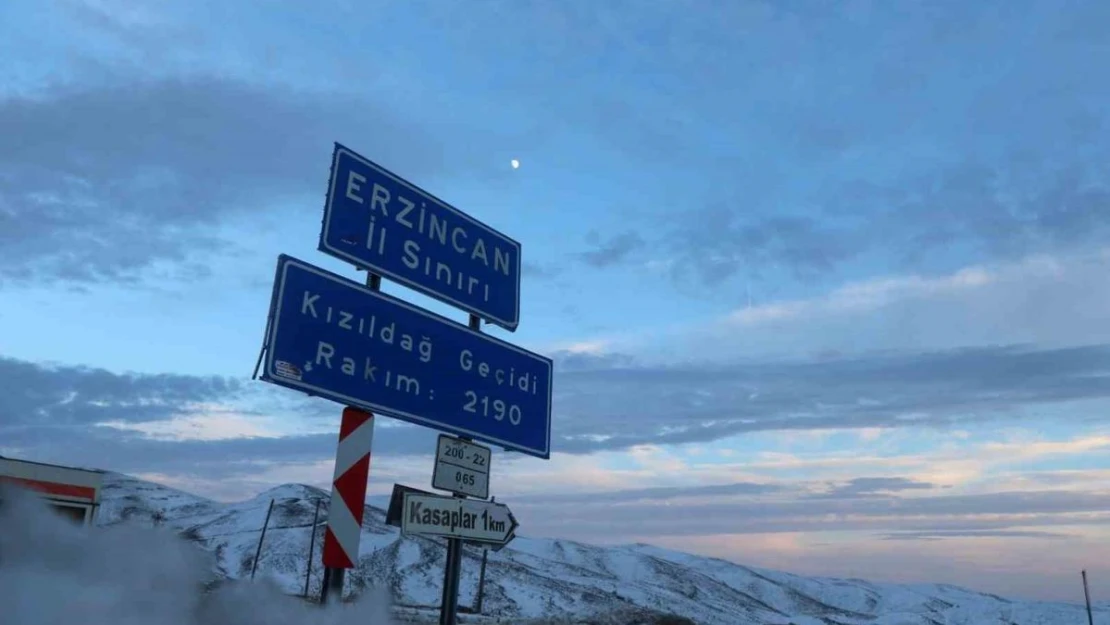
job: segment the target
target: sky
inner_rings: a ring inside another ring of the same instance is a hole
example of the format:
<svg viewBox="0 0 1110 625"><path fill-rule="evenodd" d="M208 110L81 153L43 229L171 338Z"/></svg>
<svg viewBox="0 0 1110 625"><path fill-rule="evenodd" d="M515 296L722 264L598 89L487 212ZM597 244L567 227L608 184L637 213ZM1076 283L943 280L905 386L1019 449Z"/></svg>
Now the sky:
<svg viewBox="0 0 1110 625"><path fill-rule="evenodd" d="M0 455L121 471L221 500L244 499L279 483L329 484L341 406L251 378L262 343L277 257L285 253L355 280L356 268L316 250L333 144L339 141L523 244L522 318L517 332L488 332L555 360L551 460L495 450L491 492L513 508L525 534L612 544L643 542L797 573L905 582L945 582L1012 596L1082 601L1079 571L1087 568L1096 599L1110 593L1110 22L1110 3L1056 0L847 2L663 0L410 1L8 0L0 4L0 374ZM380 498L396 483L429 487L436 432L383 417L377 419L369 493ZM383 291L462 322L465 314L388 281Z"/></svg>

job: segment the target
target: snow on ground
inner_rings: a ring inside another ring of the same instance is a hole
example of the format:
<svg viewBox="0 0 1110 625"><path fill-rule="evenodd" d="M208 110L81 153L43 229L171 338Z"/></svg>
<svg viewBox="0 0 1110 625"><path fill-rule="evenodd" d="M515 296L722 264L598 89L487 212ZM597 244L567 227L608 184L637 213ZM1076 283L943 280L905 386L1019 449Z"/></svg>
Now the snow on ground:
<svg viewBox="0 0 1110 625"><path fill-rule="evenodd" d="M231 585L209 593L201 592L215 570L212 555L174 534L130 523L107 528L80 528L50 512L39 498L9 487L0 487L0 592L0 621L6 625L61 625L72 622L93 625L335 625L357 622L367 625L387 625L391 622L384 597L368 595L360 604L323 609L289 596L266 584ZM142 511L181 512L224 520L220 527L229 527L227 510L218 505L151 485L129 484L136 489L122 488L118 482L105 506L108 518L142 518Z"/></svg>
<svg viewBox="0 0 1110 625"><path fill-rule="evenodd" d="M464 615L462 622L523 624L534 618L554 618L568 624L605 616L614 625L650 622L650 614L672 613L690 618L700 625L858 625L976 624L1059 625L1086 622L1086 614L1080 605L1015 601L944 585L893 585L856 580L802 577L643 545L604 548L570 541L519 537L509 547L489 557L482 616ZM306 602L273 594L301 595L309 572L309 595L316 598L320 592L322 528L318 533L311 573L307 561L315 502L322 501L320 523L326 520L328 493L302 485L280 486L241 503L223 504L125 476L108 473L99 521L103 527L79 545L73 531L50 523L49 537L63 536L59 549L43 557L59 558L74 569L17 580L14 586L0 577L0 605L9 600L23 601L14 621L3 617L4 625L43 625L60 621L35 617L58 606L25 607L34 600L10 594L21 589L34 597L34 580L99 598L116 611L124 611L136 595L153 604L216 612L205 625L296 622L300 625L334 622L338 617L317 608L305 613ZM394 614L408 622L434 622L442 583L445 549L442 540L403 536L384 522L384 510L366 507L359 564L347 574L349 596L357 599L354 610L382 609L388 601L375 588L392 597ZM9 546L21 532L39 531L34 524L9 532L8 524L0 527L0 574L12 576L12 553L16 553L16 571L41 570L45 565ZM227 583L206 600L190 590L210 581L249 579L261 529L271 500L275 503L258 564L258 584ZM474 605L482 553L479 548L466 548L460 584L460 606ZM185 625L200 621L151 618L144 610L143 625ZM1101 605L1095 621L1110 623L1110 607ZM358 615L359 622L374 625L384 615ZM100 594L79 590L85 578ZM188 550L174 534L202 547ZM105 623L129 625L127 617ZM163 560L173 565L162 571Z"/></svg>

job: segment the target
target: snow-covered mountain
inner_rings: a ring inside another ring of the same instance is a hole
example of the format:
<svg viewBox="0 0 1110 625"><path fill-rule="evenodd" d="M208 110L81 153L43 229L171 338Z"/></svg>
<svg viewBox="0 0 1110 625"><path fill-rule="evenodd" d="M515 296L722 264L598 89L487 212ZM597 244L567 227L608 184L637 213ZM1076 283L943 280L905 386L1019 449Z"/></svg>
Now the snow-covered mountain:
<svg viewBox="0 0 1110 625"><path fill-rule="evenodd" d="M569 623L612 614L652 613L681 615L700 625L790 624L803 625L836 625L1075 624L1087 622L1082 605L1017 601L945 585L892 585L852 579L807 578L641 545L599 547L570 541L519 537L507 549L489 555L482 617L472 617L467 622L518 622L530 618L557 618ZM327 493L304 485L283 485L240 503L224 504L118 474L107 474L99 524L136 523L170 528L215 554L218 565L213 578L236 579L249 577L263 522L271 499L275 501L256 575L272 579L290 594L303 593L315 501L322 500L320 522L327 518ZM439 601L445 554L444 541L401 536L396 528L384 524L385 511L367 505L358 568L347 573L347 588L356 595L368 588L389 588L404 614L430 614ZM468 548L462 570L460 605L470 606L476 593L482 550ZM318 597L321 582L320 557L322 529L317 536L309 594ZM1110 609L1100 608L1095 620L1110 619Z"/></svg>

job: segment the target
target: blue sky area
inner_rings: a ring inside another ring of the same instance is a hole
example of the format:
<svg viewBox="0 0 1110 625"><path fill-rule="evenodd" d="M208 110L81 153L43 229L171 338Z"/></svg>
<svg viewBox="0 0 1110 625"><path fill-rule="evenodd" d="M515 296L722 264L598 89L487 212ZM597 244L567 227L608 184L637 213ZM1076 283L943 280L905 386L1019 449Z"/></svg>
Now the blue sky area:
<svg viewBox="0 0 1110 625"><path fill-rule="evenodd" d="M355 269L316 250L333 142L341 142L523 243L522 321L517 332L488 331L556 360L552 459L500 454L492 491L517 510L525 533L605 543L643 541L801 573L957 583L1011 595L1080 600L1077 571L1088 568L1096 595L1110 563L1110 400L1110 4L1096 1L848 2L417 1L301 2L10 0L0 4L0 350L0 454L123 471L224 500L290 481L327 485L340 407L250 379L261 343L277 254L286 253L357 280ZM422 486L430 479L434 432L382 419L378 426L369 492L380 497L396 482ZM461 321L464 314L388 282L383 290Z"/></svg>

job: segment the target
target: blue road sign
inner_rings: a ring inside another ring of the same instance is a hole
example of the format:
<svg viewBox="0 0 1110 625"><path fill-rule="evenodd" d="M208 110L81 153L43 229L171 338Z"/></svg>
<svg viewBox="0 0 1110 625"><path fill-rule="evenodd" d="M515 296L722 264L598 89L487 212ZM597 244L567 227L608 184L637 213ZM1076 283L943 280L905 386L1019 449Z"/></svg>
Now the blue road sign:
<svg viewBox="0 0 1110 625"><path fill-rule="evenodd" d="M518 327L520 304L521 247L518 242L477 221L448 204L336 142L318 249L474 314L511 331Z"/></svg>
<svg viewBox="0 0 1110 625"><path fill-rule="evenodd" d="M279 256L271 304L263 380L356 407L547 459L550 455L552 377L553 361L286 255Z"/></svg>

